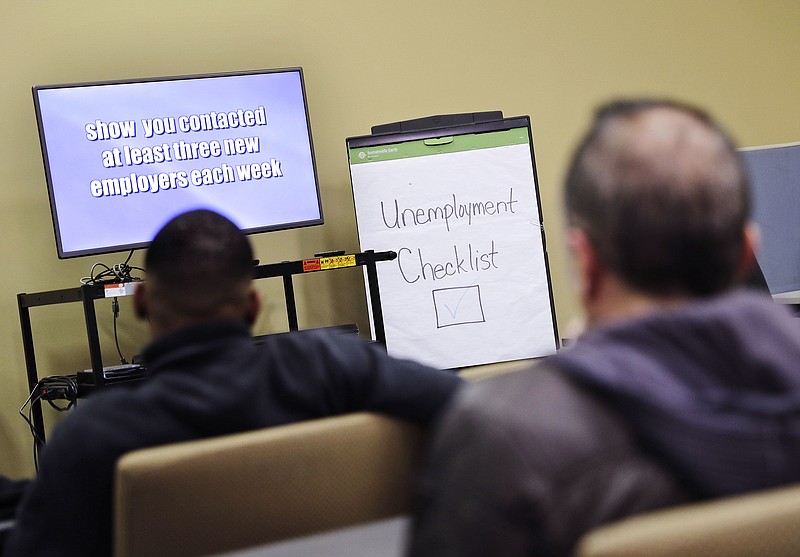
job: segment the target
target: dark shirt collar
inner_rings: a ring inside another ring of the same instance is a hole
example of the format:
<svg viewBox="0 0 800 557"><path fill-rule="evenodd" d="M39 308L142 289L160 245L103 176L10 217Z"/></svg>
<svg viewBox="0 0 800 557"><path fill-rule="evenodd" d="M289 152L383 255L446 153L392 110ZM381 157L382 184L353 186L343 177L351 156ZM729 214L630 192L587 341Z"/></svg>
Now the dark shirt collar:
<svg viewBox="0 0 800 557"><path fill-rule="evenodd" d="M244 323L236 321L218 321L188 327L161 337L155 340L143 350L143 360L145 365L153 371L165 360L172 360L171 356L178 356L188 350L195 351L200 348L239 338L250 338L251 334L249 327Z"/></svg>

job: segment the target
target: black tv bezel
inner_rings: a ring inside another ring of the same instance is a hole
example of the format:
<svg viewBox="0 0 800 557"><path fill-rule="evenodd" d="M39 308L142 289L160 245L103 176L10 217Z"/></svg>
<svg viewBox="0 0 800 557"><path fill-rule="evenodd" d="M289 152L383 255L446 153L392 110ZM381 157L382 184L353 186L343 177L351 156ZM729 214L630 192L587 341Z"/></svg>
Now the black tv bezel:
<svg viewBox="0 0 800 557"><path fill-rule="evenodd" d="M69 259L86 256L104 255L146 248L151 240L132 243L110 245L87 249L65 251L63 247L48 153L47 143L40 105L39 92L45 90L62 89L143 83L169 82L202 79L285 73L298 73L305 115L310 156L314 180L319 218L251 228L241 230L248 235L287 230L300 229L324 224L324 216L312 129L303 69L299 66L288 67L174 75L49 84L32 86L33 100L49 202L51 218L55 237L58 259Z"/></svg>

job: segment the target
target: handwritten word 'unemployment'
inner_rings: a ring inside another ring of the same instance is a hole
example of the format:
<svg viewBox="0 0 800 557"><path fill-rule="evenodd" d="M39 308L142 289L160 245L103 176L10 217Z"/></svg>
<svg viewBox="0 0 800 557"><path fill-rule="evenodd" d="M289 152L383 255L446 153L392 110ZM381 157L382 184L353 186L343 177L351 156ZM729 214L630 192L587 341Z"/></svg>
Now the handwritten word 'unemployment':
<svg viewBox="0 0 800 557"><path fill-rule="evenodd" d="M514 205L519 202L514 197L513 188L509 188L508 200L491 200L460 202L457 198L456 194L452 194L452 200L438 206L431 206L423 208L400 208L397 198L388 209L381 201L381 212L384 224L388 229L421 226L437 222L444 221L446 229L450 231L451 221L466 221L466 225L471 225L474 219L481 216L492 216L505 213L515 213Z"/></svg>

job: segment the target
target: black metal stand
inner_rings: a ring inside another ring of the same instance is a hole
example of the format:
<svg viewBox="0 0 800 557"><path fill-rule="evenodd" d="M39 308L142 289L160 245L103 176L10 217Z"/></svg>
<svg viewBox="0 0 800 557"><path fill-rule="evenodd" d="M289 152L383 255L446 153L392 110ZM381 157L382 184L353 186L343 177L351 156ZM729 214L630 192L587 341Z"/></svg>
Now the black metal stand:
<svg viewBox="0 0 800 557"><path fill-rule="evenodd" d="M98 283L71 288L37 293L21 293L17 295L24 353L29 390L33 392L39 382L30 312L30 308L67 303L81 302L83 307L92 373L94 381L94 389L102 388L106 385L94 301L108 297L105 288L111 283ZM376 262L394 260L397 256L396 252L386 251L382 252L367 251L360 253L322 257L255 266L254 279L282 277L283 281L289 331L295 331L299 329L292 275L362 266L366 267L369 294L372 311L372 324L376 341L385 344L385 333L376 268ZM33 426L37 434L37 442L45 440L45 430L40 400L32 403L31 411Z"/></svg>

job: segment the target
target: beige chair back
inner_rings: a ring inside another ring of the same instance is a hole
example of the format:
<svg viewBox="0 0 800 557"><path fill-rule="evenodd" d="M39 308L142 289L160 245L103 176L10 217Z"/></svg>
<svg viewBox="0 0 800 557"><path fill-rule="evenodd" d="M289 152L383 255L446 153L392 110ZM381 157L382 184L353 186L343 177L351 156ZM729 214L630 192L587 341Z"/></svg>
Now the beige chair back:
<svg viewBox="0 0 800 557"><path fill-rule="evenodd" d="M419 467L423 444L422 430L416 426L387 417L363 412L208 439L139 450L126 455L118 462L115 489L115 556L120 557L174 557L204 555L257 545L408 513L411 507L414 479Z"/></svg>
<svg viewBox="0 0 800 557"><path fill-rule="evenodd" d="M619 521L596 529L584 536L575 553L576 557L793 557L800 555L800 484L787 487L661 510Z"/></svg>

